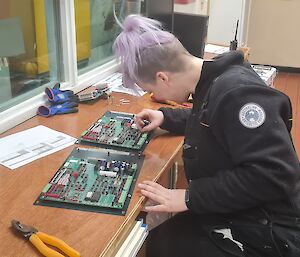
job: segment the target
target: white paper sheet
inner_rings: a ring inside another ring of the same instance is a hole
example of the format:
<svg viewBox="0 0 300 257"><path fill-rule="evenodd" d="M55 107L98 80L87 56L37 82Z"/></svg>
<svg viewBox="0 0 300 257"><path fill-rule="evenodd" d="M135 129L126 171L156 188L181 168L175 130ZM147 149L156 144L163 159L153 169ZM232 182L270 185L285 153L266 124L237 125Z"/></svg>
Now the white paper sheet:
<svg viewBox="0 0 300 257"><path fill-rule="evenodd" d="M137 220L135 225L128 236L125 240L121 247L119 249L117 253L114 257L135 257L140 249L148 234L148 228L146 224L143 224L143 220L139 220L138 222Z"/></svg>
<svg viewBox="0 0 300 257"><path fill-rule="evenodd" d="M11 169L17 168L33 161L40 158L65 148L75 143L76 140L77 139L65 134L40 125L30 129L5 137L0 139L0 164L1 164Z"/></svg>
<svg viewBox="0 0 300 257"><path fill-rule="evenodd" d="M136 85L135 88L127 88L123 86L122 79L122 74L118 72L116 72L106 78L99 83L108 83L109 88L113 91L116 92L124 93L136 96L142 96L147 92L144 92L141 88Z"/></svg>
<svg viewBox="0 0 300 257"><path fill-rule="evenodd" d="M229 51L229 47L222 46L210 44L206 44L205 46L205 50L204 51L208 53L221 54L225 52Z"/></svg>

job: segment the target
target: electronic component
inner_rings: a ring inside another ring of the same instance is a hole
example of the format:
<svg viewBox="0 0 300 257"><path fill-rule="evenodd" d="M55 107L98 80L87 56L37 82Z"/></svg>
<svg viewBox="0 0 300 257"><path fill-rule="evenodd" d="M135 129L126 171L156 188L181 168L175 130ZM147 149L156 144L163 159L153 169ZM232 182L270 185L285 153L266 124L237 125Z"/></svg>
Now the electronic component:
<svg viewBox="0 0 300 257"><path fill-rule="evenodd" d="M83 102L98 99L96 98L108 99L111 93L111 91L107 84L100 84L96 86L93 87L96 88L92 91L87 93L82 93L78 94L78 96L79 102Z"/></svg>
<svg viewBox="0 0 300 257"><path fill-rule="evenodd" d="M93 100L98 98L103 94L101 93L96 90L93 91L89 93L81 94L78 95L79 99L79 103L80 102L86 101Z"/></svg>
<svg viewBox="0 0 300 257"><path fill-rule="evenodd" d="M78 143L95 145L97 146L114 149L128 151L142 151L148 143L150 139L151 133L147 132L140 132L134 122L134 114L125 113L117 112L107 112L87 130L82 133Z"/></svg>
<svg viewBox="0 0 300 257"><path fill-rule="evenodd" d="M258 65L251 65L254 70L267 85L271 87L274 87L274 80L277 74L277 72L276 68L270 66Z"/></svg>
<svg viewBox="0 0 300 257"><path fill-rule="evenodd" d="M112 151L109 152L102 149L97 150L93 149L75 148L47 185L44 188L35 202L36 205L40 205L80 210L87 211L108 213L112 214L125 215L131 196L137 177L143 162L143 156L131 153Z"/></svg>

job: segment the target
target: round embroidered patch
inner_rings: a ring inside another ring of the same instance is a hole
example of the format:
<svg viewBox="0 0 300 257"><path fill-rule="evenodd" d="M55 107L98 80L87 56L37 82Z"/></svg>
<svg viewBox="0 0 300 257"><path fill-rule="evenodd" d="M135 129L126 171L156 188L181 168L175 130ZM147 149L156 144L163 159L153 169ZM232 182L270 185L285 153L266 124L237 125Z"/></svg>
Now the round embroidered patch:
<svg viewBox="0 0 300 257"><path fill-rule="evenodd" d="M262 125L264 123L266 116L264 109L259 105L255 103L246 103L240 110L239 115L239 119L242 125L246 127L247 128L253 129L258 127Z"/></svg>

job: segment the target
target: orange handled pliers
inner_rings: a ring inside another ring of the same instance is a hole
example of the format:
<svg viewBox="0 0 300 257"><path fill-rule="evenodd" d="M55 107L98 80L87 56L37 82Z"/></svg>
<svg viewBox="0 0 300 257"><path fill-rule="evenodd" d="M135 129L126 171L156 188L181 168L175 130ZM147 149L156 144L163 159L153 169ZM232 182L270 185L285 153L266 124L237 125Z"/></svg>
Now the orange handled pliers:
<svg viewBox="0 0 300 257"><path fill-rule="evenodd" d="M76 250L72 248L63 241L55 237L54 237L42 232L39 232L38 230L31 226L27 226L23 224L16 220L12 220L11 222L12 226L15 230L19 232L27 239L37 248L40 253L47 257L63 257L65 256L56 251L46 246L46 244L51 245L59 249L64 253L70 257L80 257L80 253L76 251Z"/></svg>

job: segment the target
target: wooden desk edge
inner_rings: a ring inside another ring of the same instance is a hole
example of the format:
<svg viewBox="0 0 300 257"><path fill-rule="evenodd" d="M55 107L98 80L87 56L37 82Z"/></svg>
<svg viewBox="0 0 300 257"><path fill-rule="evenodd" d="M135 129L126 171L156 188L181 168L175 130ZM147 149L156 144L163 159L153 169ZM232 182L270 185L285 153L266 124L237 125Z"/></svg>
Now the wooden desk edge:
<svg viewBox="0 0 300 257"><path fill-rule="evenodd" d="M80 116L73 114L62 116L57 116L50 120L37 116L3 134L3 136L22 131L29 128L39 125L43 125L78 138L79 134L95 120L93 116L97 117L103 113L107 109L112 109L116 111L120 111L133 112L137 109L142 109L145 103L148 108L156 108L162 105L157 103L148 102L148 98L140 99L129 96L125 96L132 101L132 105L128 106L109 107L106 102L96 102L94 106L88 105L82 105L80 113ZM140 211L145 198L141 197L136 199L134 203L127 213L122 222L115 222L119 225L108 232L109 238L106 237L105 240L101 240L101 242L105 241L106 242L99 247L93 250L93 256L99 256L104 257L113 256L118 250L130 232ZM151 181L157 181L175 163L176 157L181 148L183 140L183 137L176 139L176 144L172 145L172 150L167 153L168 158L164 160L163 164L151 176ZM35 166L38 165L45 164L46 158L52 158L47 156L45 159L42 158L35 163L37 164L30 164L31 169L40 170ZM59 156L59 161L54 162L52 169L61 164L65 159L63 156L70 150L64 150L64 154ZM44 226L47 227L47 224L38 218L34 219L29 218L33 224L39 224L39 228ZM13 177L12 173L4 172L3 178L7 179L11 183L13 183ZM28 246L23 246L22 241L18 245L18 249L25 249L32 253L34 249ZM5 214L6 221L10 218L6 217L15 214L19 209L15 211L10 210L8 214ZM24 177L26 174L27 167L22 167L20 172ZM11 253L15 254L12 256L18 256L17 248L13 247ZM62 233L65 241L72 242L68 234L68 236ZM28 192L33 194L35 199L36 191L36 186ZM26 220L31 215L26 212L26 214L22 215L22 219ZM12 234L3 234L4 238L9 239L7 236L15 238ZM114 98L118 99L124 97L122 94L116 94ZM43 215L45 214L46 209L42 208L38 208ZM39 182L43 187L45 182L43 177ZM53 172L48 172L44 173L46 178ZM90 232L90 228L86 227L85 228L84 232ZM89 115L91 110L100 110L93 112L93 115ZM0 190L2 194L3 192L8 195L7 191ZM85 247L89 246L89 242L85 242ZM50 209L51 213L56 211L54 209ZM68 124L74 124L77 126L71 126ZM90 256L92 255L86 254L84 256ZM34 172L29 174L33 176ZM98 222L102 222L100 218ZM4 233L8 233L6 229ZM146 147L145 152L148 151ZM102 235L98 233L97 236ZM163 157L165 154L163 151ZM48 217L48 214L44 216ZM19 173L14 173L15 175ZM0 229L5 227L0 227Z"/></svg>
<svg viewBox="0 0 300 257"><path fill-rule="evenodd" d="M128 216L126 220L116 233L102 253L99 257L110 257L115 255L129 234L134 225L134 222L139 213L140 213L142 205L145 200L145 197L141 197ZM156 182L160 178L162 174L170 169L173 164L176 157L182 146L183 141L182 139L182 143L178 145L177 149L174 152L169 160L164 166L159 174L155 177L154 181Z"/></svg>

